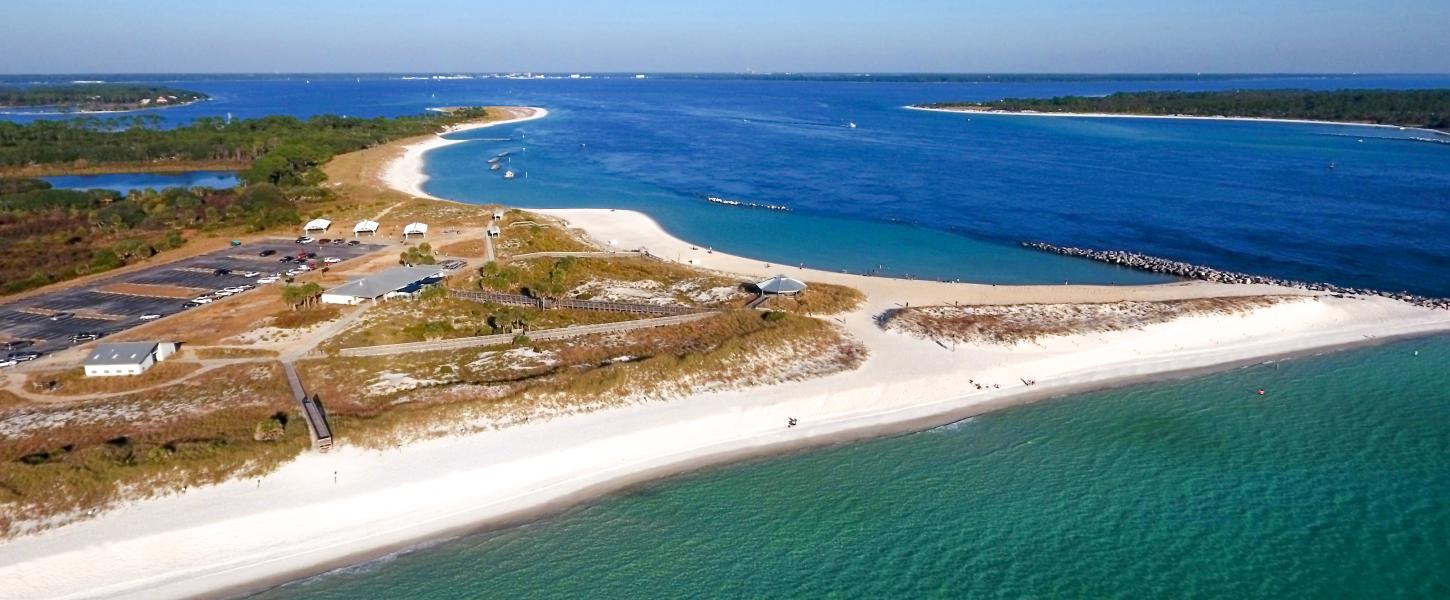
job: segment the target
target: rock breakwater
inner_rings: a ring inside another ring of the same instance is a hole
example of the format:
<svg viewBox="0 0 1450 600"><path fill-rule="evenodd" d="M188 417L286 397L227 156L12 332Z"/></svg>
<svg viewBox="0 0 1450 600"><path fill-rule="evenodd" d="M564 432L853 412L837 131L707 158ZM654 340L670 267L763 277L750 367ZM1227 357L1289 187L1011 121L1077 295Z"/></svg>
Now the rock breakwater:
<svg viewBox="0 0 1450 600"><path fill-rule="evenodd" d="M1424 307L1450 310L1450 299L1426 297L1405 292L1390 292L1376 289L1340 286L1335 284L1306 282L1233 272L1132 252L1116 250L1097 250L1060 246L1039 242L1021 242L1022 246L1037 250L1066 256L1082 258L1177 277L1229 284L1265 284L1342 295L1379 296L1393 299Z"/></svg>

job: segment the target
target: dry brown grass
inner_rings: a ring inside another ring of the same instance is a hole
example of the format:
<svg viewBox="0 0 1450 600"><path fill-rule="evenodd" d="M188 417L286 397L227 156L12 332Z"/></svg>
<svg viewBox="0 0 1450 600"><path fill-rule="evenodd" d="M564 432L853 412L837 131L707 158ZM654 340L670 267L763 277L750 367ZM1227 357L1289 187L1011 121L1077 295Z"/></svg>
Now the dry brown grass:
<svg viewBox="0 0 1450 600"><path fill-rule="evenodd" d="M218 344L223 340L253 329L268 316L288 309L281 299L280 292L269 289L261 289L190 309L173 316L124 331L113 336L116 341L134 341L167 340L202 345Z"/></svg>
<svg viewBox="0 0 1450 600"><path fill-rule="evenodd" d="M539 252L584 252L601 250L584 240L582 235L565 229L554 219L516 209L510 209L505 213L504 218L500 224L501 236L496 242L496 250L502 259L517 255Z"/></svg>
<svg viewBox="0 0 1450 600"><path fill-rule="evenodd" d="M490 317L507 313L526 315L529 329L548 329L571 326L615 322L644 318L636 314L562 309L545 310L519 307L510 307L445 297L408 300L402 299L381 303L369 310L360 322L328 340L322 346L325 350L398 343L448 339L503 333L490 323Z"/></svg>
<svg viewBox="0 0 1450 600"><path fill-rule="evenodd" d="M486 242L481 238L473 238L471 239L449 243L437 248L437 254L441 256L446 256L468 258L481 258L486 256Z"/></svg>
<svg viewBox="0 0 1450 600"><path fill-rule="evenodd" d="M289 309L273 314L265 323L269 326L284 329L298 329L310 327L317 324L333 320L341 316L342 310L336 305L322 305L298 309Z"/></svg>
<svg viewBox="0 0 1450 600"><path fill-rule="evenodd" d="M1193 315L1243 313L1282 302L1303 300L1299 297L1262 296L1213 298L1147 302L1126 302L1083 304L1035 304L992 306L934 306L894 309L883 315L881 322L886 329L906 332L917 336L963 343L988 343L1008 345L1059 336L1136 329Z"/></svg>
<svg viewBox="0 0 1450 600"><path fill-rule="evenodd" d="M772 296L764 307L773 309L818 316L834 315L855 310L864 302L865 296L857 289L841 285L807 282L807 289L799 294L791 296Z"/></svg>
<svg viewBox="0 0 1450 600"><path fill-rule="evenodd" d="M368 446L386 446L406 440L654 399L676 398L694 392L750 386L823 375L859 366L866 349L830 323L795 315L769 321L756 311L735 311L690 324L566 340L533 343L512 348L479 349L365 358L331 358L297 363L310 389L321 394L341 439Z"/></svg>
<svg viewBox="0 0 1450 600"><path fill-rule="evenodd" d="M72 406L59 407L36 405L11 409L0 418L0 538L34 528L60 524L85 512L121 501L171 492L181 488L265 473L300 453L310 442L304 424L292 418L281 441L257 442L252 437L258 423L279 414L292 415L294 404L278 363L227 366L174 386Z"/></svg>
<svg viewBox="0 0 1450 600"><path fill-rule="evenodd" d="M748 300L739 281L680 265L636 256L623 255L609 258L570 258L572 265L565 270L561 283L566 296L574 298L639 303L706 306L742 305ZM506 266L517 271L520 279L509 291L519 292L536 286L549 277L550 271L563 259L546 257L509 261ZM477 282L478 276L472 272L468 281Z"/></svg>
<svg viewBox="0 0 1450 600"><path fill-rule="evenodd" d="M201 360L222 359L267 358L274 358L279 355L278 351L260 348L230 347L200 347L191 349L192 355Z"/></svg>
<svg viewBox="0 0 1450 600"><path fill-rule="evenodd" d="M77 396L126 392L156 385L182 378L195 372L202 366L198 363L170 360L157 363L140 375L124 376L86 377L83 366L63 370L31 374L25 387L33 393L60 396Z"/></svg>

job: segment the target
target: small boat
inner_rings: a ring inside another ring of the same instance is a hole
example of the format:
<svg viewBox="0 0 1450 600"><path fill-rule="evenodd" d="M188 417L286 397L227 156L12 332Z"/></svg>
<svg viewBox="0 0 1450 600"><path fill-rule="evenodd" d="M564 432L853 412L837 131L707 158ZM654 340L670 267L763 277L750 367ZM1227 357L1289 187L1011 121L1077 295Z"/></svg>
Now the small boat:
<svg viewBox="0 0 1450 600"><path fill-rule="evenodd" d="M512 179L516 177L516 175L514 171L510 170L508 170L503 175L505 179Z"/></svg>
<svg viewBox="0 0 1450 600"><path fill-rule="evenodd" d="M491 172L492 171L496 171L500 170L501 166L501 165L497 163L493 163L490 167Z"/></svg>
<svg viewBox="0 0 1450 600"><path fill-rule="evenodd" d="M850 128L857 128L857 124L853 121L849 121L847 127Z"/></svg>

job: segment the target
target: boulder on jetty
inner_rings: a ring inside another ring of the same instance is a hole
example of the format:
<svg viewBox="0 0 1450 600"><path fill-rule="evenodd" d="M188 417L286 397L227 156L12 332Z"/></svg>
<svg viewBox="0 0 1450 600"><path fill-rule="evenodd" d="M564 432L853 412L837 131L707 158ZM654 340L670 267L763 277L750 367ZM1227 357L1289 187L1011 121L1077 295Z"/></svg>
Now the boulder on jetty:
<svg viewBox="0 0 1450 600"><path fill-rule="evenodd" d="M1346 287L1328 283L1303 282L1220 270L1208 267L1132 252L1117 250L1096 250L1061 246L1040 242L1021 242L1024 247L1066 256L1083 258L1136 269L1183 278L1230 284L1265 284L1341 295L1380 296L1424 307L1450 310L1450 299L1425 297L1405 292L1389 292L1367 288Z"/></svg>

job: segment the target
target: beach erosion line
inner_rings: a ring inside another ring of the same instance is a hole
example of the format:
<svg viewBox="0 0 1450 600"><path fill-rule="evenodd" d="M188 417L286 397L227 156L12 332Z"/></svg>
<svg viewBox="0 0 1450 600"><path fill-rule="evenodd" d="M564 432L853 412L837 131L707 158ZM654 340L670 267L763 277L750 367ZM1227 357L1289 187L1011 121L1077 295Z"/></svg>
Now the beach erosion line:
<svg viewBox="0 0 1450 600"><path fill-rule="evenodd" d="M638 482L744 457L930 427L990 410L1043 398L1262 361L1268 358L1385 341L1395 337L1450 331L1450 315L1379 297L1342 298L1273 286L1185 282L1147 286L994 286L858 276L776 265L699 248L671 235L645 213L605 209L535 210L599 240L610 240L712 270L752 277L786 272L797 278L856 286L868 297L859 309L830 319L869 348L867 361L857 370L767 386L704 392L669 401L647 400L614 408L550 418L481 433L450 435L377 452L343 444L326 454L308 453L257 480L233 481L130 504L88 520L0 544L0 599L46 597L159 598L234 595L387 554L429 539L532 519ZM1196 315L1135 330L1063 336L1013 346L951 345L880 329L874 316L902 304L1046 302L1103 302L1270 294L1305 296L1239 315Z"/></svg>

